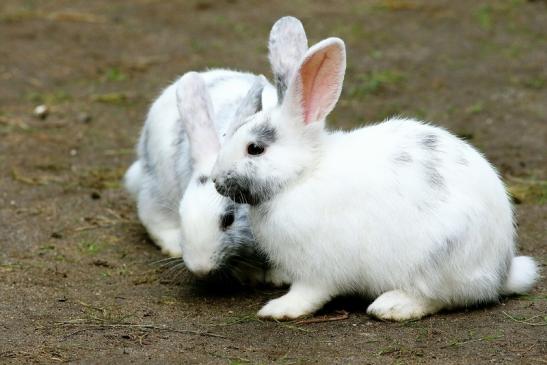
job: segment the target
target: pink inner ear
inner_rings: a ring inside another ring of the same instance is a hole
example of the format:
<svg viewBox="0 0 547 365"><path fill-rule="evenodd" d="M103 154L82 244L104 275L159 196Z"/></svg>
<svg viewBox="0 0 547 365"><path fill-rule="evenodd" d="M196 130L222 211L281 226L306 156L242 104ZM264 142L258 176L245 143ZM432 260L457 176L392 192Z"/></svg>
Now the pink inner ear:
<svg viewBox="0 0 547 365"><path fill-rule="evenodd" d="M301 100L304 113L304 123L308 124L312 122L324 119L334 106L338 98L341 79L340 74L340 55L330 47L316 53L300 67L300 76L302 83L302 98Z"/></svg>

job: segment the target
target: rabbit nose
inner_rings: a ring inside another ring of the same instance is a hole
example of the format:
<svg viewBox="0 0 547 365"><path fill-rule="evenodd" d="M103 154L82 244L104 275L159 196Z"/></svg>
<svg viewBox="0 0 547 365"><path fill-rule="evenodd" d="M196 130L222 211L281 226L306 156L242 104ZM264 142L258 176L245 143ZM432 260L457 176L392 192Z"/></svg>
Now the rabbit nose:
<svg viewBox="0 0 547 365"><path fill-rule="evenodd" d="M199 264L188 265L189 270L193 273L192 274L196 276L197 278L202 279L209 275L213 270L213 266L207 263L201 263Z"/></svg>

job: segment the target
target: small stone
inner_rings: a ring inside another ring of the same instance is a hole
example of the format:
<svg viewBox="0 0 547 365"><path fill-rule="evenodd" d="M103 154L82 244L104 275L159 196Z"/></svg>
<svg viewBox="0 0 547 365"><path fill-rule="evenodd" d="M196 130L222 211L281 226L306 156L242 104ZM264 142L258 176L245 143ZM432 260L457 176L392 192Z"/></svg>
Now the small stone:
<svg viewBox="0 0 547 365"><path fill-rule="evenodd" d="M38 105L34 110L33 114L38 118L43 119L47 118L47 117L49 113L49 108L45 105Z"/></svg>
<svg viewBox="0 0 547 365"><path fill-rule="evenodd" d="M93 263L93 265L101 267L113 267L107 261L103 260L94 260Z"/></svg>
<svg viewBox="0 0 547 365"><path fill-rule="evenodd" d="M79 152L75 149L71 149L69 153L71 157L72 156L76 156L78 153Z"/></svg>
<svg viewBox="0 0 547 365"><path fill-rule="evenodd" d="M92 200L97 200L101 199L101 197L100 193L93 191L95 192L92 192L90 196Z"/></svg>
<svg viewBox="0 0 547 365"><path fill-rule="evenodd" d="M91 115L87 113L83 112L82 112L78 114L78 121L85 124L90 123L92 119Z"/></svg>
<svg viewBox="0 0 547 365"><path fill-rule="evenodd" d="M58 239L64 238L63 237L63 235L61 233L57 232L53 232L52 234L51 232L51 238Z"/></svg>

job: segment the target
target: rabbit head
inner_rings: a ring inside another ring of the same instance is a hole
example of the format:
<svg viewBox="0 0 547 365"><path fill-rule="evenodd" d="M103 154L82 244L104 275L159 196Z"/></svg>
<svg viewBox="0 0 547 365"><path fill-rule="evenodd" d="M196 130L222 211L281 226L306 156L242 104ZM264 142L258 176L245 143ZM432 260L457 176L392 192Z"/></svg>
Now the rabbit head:
<svg viewBox="0 0 547 365"><path fill-rule="evenodd" d="M318 43L306 51L305 36L301 23L294 18L282 18L274 26L270 35L270 60L275 78L279 98L277 107L253 115L245 120L224 145L218 157L213 173L216 188L219 193L230 198L236 202L254 205L267 201L289 184L314 166L321 153L324 120L334 107L341 92L345 69L345 47L343 41L337 38L328 38ZM289 44L292 40L299 44ZM283 47L282 41L288 43ZM287 33L293 34L288 38Z"/></svg>
<svg viewBox="0 0 547 365"><path fill-rule="evenodd" d="M213 166L220 148L219 138L213 120L213 105L204 81L198 73L190 72L183 76L177 86L177 107L189 141L192 175L179 206L182 232L182 249L183 259L189 270L198 276L204 276L224 268L231 260L235 256L254 247L254 238L250 229L247 216L248 206L237 204L218 194L210 177ZM251 113L258 107L255 94L261 95L260 81L254 86L238 109L238 113Z"/></svg>

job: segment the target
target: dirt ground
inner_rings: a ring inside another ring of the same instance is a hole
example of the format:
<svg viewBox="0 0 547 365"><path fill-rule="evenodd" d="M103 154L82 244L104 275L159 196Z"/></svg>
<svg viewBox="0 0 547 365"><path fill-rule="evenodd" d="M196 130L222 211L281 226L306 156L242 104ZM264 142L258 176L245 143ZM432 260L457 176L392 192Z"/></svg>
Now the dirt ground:
<svg viewBox="0 0 547 365"><path fill-rule="evenodd" d="M255 314L262 304L284 291L264 288L228 292L199 286L186 272L174 279L154 263L163 258L136 219L134 206L119 184L123 173L134 157L133 149L148 106L163 87L185 71L220 66L268 73L266 41L271 25L279 16L291 14L302 18L312 43L333 34L346 40L348 51L348 71L341 101L329 121L333 127L349 128L399 114L423 118L449 128L480 148L499 169L514 196L519 225L519 246L522 253L534 256L545 269L547 246L547 1L504 0L487 2L465 1L362 1L348 2L291 0L274 2L233 0L163 1L156 0L72 1L2 0L0 10L0 363L44 363L67 362L98 363L318 363L407 364L547 363L547 282L543 277L530 295L503 299L497 305L459 310L408 323L383 323L366 317L366 301L352 297L332 303L319 316L349 318L321 323L278 323L257 320ZM33 109L42 103L49 107L47 119L34 118Z"/></svg>

